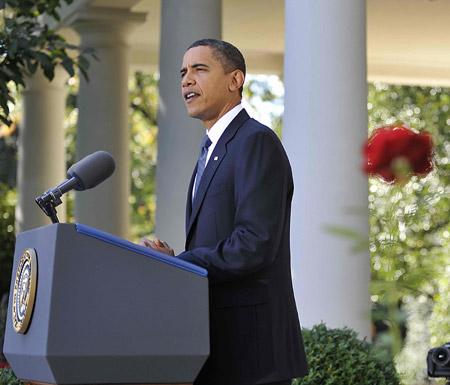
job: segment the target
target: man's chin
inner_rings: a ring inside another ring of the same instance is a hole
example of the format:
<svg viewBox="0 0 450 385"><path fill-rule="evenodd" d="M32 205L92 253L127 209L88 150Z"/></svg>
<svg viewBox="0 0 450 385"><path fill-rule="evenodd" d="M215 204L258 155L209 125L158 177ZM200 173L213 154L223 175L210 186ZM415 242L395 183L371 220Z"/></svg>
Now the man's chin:
<svg viewBox="0 0 450 385"><path fill-rule="evenodd" d="M189 107L187 107L187 113L189 117L197 119L201 119L202 118L202 114L198 111L194 109L189 109Z"/></svg>

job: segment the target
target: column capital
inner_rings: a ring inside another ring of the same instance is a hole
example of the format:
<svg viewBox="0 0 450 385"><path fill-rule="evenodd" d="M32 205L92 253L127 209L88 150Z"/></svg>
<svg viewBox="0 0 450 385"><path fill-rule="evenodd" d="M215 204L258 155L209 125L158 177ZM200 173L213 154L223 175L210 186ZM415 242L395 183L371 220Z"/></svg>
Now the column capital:
<svg viewBox="0 0 450 385"><path fill-rule="evenodd" d="M82 45L87 45L95 47L102 46L107 46L128 45L130 33L135 26L145 22L147 14L143 12L133 12L125 9L101 7L90 7L81 9L73 13L65 22L73 27L82 37Z"/></svg>

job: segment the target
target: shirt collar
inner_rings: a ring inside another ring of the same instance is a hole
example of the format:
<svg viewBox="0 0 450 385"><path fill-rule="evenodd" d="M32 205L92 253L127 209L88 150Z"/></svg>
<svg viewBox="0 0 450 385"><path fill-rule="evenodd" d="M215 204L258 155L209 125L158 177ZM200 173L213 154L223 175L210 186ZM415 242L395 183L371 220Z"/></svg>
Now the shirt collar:
<svg viewBox="0 0 450 385"><path fill-rule="evenodd" d="M241 103L237 105L225 114L208 130L207 129L207 134L214 146L218 141L223 133L231 122L239 113L243 108Z"/></svg>

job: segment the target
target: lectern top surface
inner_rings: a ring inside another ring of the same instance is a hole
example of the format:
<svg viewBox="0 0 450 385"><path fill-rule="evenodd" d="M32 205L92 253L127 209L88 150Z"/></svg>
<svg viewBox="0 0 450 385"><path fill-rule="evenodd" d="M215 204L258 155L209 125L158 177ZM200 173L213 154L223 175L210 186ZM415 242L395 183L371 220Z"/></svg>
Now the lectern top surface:
<svg viewBox="0 0 450 385"><path fill-rule="evenodd" d="M204 277L207 277L207 270L195 265L177 258L171 257L159 252L118 237L111 234L88 226L83 224L76 224L75 226L78 233L92 237L114 245L137 253L159 261L168 264Z"/></svg>

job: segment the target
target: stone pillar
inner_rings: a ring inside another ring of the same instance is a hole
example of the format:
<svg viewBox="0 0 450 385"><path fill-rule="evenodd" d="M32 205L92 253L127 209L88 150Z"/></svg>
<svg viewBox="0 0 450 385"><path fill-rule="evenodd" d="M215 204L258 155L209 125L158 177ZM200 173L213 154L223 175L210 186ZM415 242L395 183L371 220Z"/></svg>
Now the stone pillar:
<svg viewBox="0 0 450 385"><path fill-rule="evenodd" d="M19 136L17 184L18 188L18 201L16 209L16 233L51 223L50 219L42 212L35 202L35 197L52 187L57 185L65 179L66 171L63 122L65 110L66 94L65 81L67 76L62 69L56 68L55 77L52 82L48 81L39 69L33 77L26 79L26 86L23 92L23 122L20 127ZM59 220L63 222L66 218L66 208L64 203L57 207Z"/></svg>
<svg viewBox="0 0 450 385"><path fill-rule="evenodd" d="M157 193L156 230L157 236L167 241L177 252L184 251L185 231L185 207L188 185L198 154L201 140L205 133L200 121L188 117L181 95L180 80L180 70L184 53L189 45L196 40L203 38L221 38L221 0L183 0L183 5L177 0L164 0L162 4L160 56L160 72L158 125L159 129L158 140Z"/></svg>
<svg viewBox="0 0 450 385"><path fill-rule="evenodd" d="M352 240L327 232L327 226L338 226L359 232L364 240L368 238L368 188L367 179L360 170L361 162L361 146L367 135L366 25L365 1L355 0L344 0L336 2L325 0L286 0L285 19L285 106L283 140L292 164L295 186L291 228L294 286L302 325L308 327L323 321L332 327L348 326L357 331L361 337L369 336L370 323L369 306L369 294L370 266L368 249L361 252L352 252Z"/></svg>
<svg viewBox="0 0 450 385"><path fill-rule="evenodd" d="M90 59L89 82L80 76L80 87L78 97L79 114L77 136L77 160L97 150L109 151L115 160L116 166L114 174L107 180L93 189L77 193L75 200L75 216L77 221L112 233L122 237L127 237L129 228L129 194L130 188L128 115L129 111L128 88L129 66L128 52L129 48L128 43L129 33L134 24L145 21L145 15L118 9L97 9L93 8L79 12L74 18L73 25L81 37L81 46L95 48L95 53L99 60Z"/></svg>

